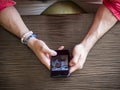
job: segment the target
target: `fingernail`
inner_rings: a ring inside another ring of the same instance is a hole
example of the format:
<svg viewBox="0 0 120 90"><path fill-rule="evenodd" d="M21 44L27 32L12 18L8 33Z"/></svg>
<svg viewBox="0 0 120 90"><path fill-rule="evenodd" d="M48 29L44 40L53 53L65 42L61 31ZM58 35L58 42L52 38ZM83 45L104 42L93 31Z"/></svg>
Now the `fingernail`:
<svg viewBox="0 0 120 90"><path fill-rule="evenodd" d="M53 50L52 51L52 55L56 56L57 54L57 52Z"/></svg>
<svg viewBox="0 0 120 90"><path fill-rule="evenodd" d="M62 46L57 50L63 50L64 48L64 46Z"/></svg>

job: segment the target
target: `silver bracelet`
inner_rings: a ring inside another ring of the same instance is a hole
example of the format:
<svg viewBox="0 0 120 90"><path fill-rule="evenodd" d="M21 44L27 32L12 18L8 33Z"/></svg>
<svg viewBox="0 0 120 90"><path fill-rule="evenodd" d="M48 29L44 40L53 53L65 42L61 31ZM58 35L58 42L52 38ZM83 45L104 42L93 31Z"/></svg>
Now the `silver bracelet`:
<svg viewBox="0 0 120 90"><path fill-rule="evenodd" d="M33 34L33 32L31 31L28 32L22 35L21 42L21 43L25 44L27 38Z"/></svg>

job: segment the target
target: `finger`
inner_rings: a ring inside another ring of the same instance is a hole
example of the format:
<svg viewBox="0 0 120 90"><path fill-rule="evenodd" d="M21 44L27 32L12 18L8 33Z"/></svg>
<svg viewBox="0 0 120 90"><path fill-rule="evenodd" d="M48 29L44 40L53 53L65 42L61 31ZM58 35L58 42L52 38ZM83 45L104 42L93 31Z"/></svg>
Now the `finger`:
<svg viewBox="0 0 120 90"><path fill-rule="evenodd" d="M56 56L57 54L57 52L51 49L50 49L46 46L45 48L44 46L44 51L45 53L50 55L51 56Z"/></svg>
<svg viewBox="0 0 120 90"><path fill-rule="evenodd" d="M77 70L77 68L78 67L74 66L70 68L70 74Z"/></svg>
<svg viewBox="0 0 120 90"><path fill-rule="evenodd" d="M79 64L79 69L82 69L85 62L85 59L81 59L83 58L79 59L78 66Z"/></svg>
<svg viewBox="0 0 120 90"><path fill-rule="evenodd" d="M57 49L59 50L63 50L64 48L64 46L61 46Z"/></svg>
<svg viewBox="0 0 120 90"><path fill-rule="evenodd" d="M51 49L49 49L48 52L49 55L52 56L56 56L57 54L57 52Z"/></svg>
<svg viewBox="0 0 120 90"><path fill-rule="evenodd" d="M42 57L40 58L42 63L50 70L50 58L46 55L42 53L41 54L40 56Z"/></svg>
<svg viewBox="0 0 120 90"><path fill-rule="evenodd" d="M70 62L70 66L73 66L77 64L79 59L79 56L77 55L75 55Z"/></svg>
<svg viewBox="0 0 120 90"><path fill-rule="evenodd" d="M40 40L40 42L39 42L42 46L42 52L43 52L52 56L58 55L56 54L58 53L48 47L44 42Z"/></svg>

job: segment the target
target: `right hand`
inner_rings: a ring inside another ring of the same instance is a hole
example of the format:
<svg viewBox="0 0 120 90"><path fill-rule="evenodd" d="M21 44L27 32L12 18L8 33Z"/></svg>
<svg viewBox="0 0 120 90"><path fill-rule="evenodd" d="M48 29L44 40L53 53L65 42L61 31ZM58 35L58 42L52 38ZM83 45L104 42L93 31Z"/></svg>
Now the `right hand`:
<svg viewBox="0 0 120 90"><path fill-rule="evenodd" d="M50 70L50 57L52 56L56 56L57 54L54 50L50 49L42 40L39 40L35 38L31 38L28 44L28 45L33 51L42 63L43 64Z"/></svg>

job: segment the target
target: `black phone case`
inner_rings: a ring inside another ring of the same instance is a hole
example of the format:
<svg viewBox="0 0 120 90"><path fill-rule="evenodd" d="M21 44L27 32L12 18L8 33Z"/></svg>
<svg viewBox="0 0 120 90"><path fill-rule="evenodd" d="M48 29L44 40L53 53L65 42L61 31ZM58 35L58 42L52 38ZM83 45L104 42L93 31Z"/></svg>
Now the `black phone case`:
<svg viewBox="0 0 120 90"><path fill-rule="evenodd" d="M51 64L50 62L51 66L51 71L50 69L51 73L51 77L55 77L59 78L64 77L69 77L70 76L69 69L70 65L69 67L70 57L69 50L54 50L58 53L57 54L56 56L52 56L51 59ZM58 56L61 55L62 56L63 55L67 55L68 57L68 70L66 71L63 70L59 71L52 71L52 58L54 58Z"/></svg>

